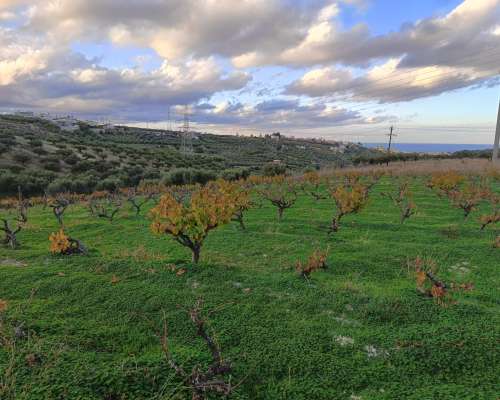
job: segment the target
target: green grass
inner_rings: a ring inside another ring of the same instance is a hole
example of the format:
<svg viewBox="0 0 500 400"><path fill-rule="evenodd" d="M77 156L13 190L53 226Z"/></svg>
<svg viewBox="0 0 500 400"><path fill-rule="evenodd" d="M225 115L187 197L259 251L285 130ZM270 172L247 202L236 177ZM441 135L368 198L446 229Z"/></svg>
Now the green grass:
<svg viewBox="0 0 500 400"><path fill-rule="evenodd" d="M397 210L380 193L390 185L386 180L375 187L369 205L360 214L346 217L337 235L326 235L333 208L331 200L315 201L303 195L278 224L276 210L267 204L247 212L247 232L242 232L234 222L209 234L198 266L189 265L190 253L170 238L152 235L147 217L125 212L113 223L93 218L82 208L70 208L66 214L67 231L91 248L89 256L55 257L48 253L48 235L58 227L49 210L32 209L30 227L18 236L23 246L18 250L0 249L0 298L10 302L5 321L12 326L22 321L30 337L18 340L12 377L5 379L9 356L0 347L0 382L9 383L13 399L178 399L191 398L181 381L166 364L156 334L161 329L163 312L167 316L171 349L175 359L189 369L196 363L209 363L209 354L181 307L189 307L202 296L206 310L217 309L209 318L209 328L234 366L231 381L238 385L232 399L367 399L497 399L499 391L499 250L492 247L495 230L478 231L477 210L465 223L459 210L418 184L414 185L419 213L401 226ZM474 282L474 290L454 295L458 304L442 307L416 293L414 279L408 274L407 260L420 256L431 256L440 264L439 277L447 281ZM299 278L293 269L296 259L305 259L315 248L330 248L329 269L314 274L308 281ZM179 277L168 268L171 263L188 270ZM30 367L24 357L35 353L41 361ZM149 257L134 257L134 251L142 247ZM368 357L367 345L377 348L377 357ZM354 343L341 346L339 337L350 337ZM466 269L464 274L452 268L461 262ZM112 285L113 274L121 280ZM16 260L26 266L13 265Z"/></svg>

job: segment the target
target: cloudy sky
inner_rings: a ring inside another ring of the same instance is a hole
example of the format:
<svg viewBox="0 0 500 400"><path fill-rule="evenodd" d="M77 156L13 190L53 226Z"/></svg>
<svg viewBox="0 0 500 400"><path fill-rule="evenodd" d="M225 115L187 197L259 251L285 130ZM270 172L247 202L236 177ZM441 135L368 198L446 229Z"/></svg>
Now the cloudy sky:
<svg viewBox="0 0 500 400"><path fill-rule="evenodd" d="M0 0L0 111L27 110L72 114L93 119L108 119L118 123L146 124L162 128L167 127L169 111L172 126L178 126L184 106L188 105L197 129L212 132L245 134L278 131L288 135L369 142L383 141L390 125L394 125L400 142L487 143L492 141L500 92L500 0L202 0Z"/></svg>

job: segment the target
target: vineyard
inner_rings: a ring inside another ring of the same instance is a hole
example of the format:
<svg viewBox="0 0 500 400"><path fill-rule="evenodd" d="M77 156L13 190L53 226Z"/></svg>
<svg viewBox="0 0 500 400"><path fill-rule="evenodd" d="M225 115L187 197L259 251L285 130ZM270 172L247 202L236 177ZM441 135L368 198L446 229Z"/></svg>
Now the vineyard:
<svg viewBox="0 0 500 400"><path fill-rule="evenodd" d="M215 180L203 185L170 186L148 183L129 188L81 194L62 192L35 197L25 196L21 187L16 196L0 200L0 233L4 238L0 253L0 399L347 399L496 399L500 390L498 348L499 335L500 197L500 171L484 160L450 160L314 172L296 176L252 177L236 181Z"/></svg>

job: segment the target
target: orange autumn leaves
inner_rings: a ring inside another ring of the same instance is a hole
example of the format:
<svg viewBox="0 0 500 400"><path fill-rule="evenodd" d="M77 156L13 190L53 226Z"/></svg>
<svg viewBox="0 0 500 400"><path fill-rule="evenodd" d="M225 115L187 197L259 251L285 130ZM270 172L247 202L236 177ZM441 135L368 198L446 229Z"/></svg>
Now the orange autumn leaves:
<svg viewBox="0 0 500 400"><path fill-rule="evenodd" d="M53 232L49 237L50 245L50 252L53 254L65 254L70 250L71 244L69 238L65 233L63 229L61 229L57 232Z"/></svg>
<svg viewBox="0 0 500 400"><path fill-rule="evenodd" d="M162 196L157 206L151 210L153 221L151 228L155 233L171 235L178 242L191 250L193 254L193 262L197 263L203 242L209 232L219 226L230 222L234 215L243 205L247 203L249 194L237 184L221 180L193 189L188 199L184 201L176 199L172 193L168 192Z"/></svg>
<svg viewBox="0 0 500 400"><path fill-rule="evenodd" d="M213 229L218 226L229 222L237 209L236 199L238 192L236 185L222 181L218 181L214 183L194 190L189 201L184 203L176 199L171 193L167 193L162 196L158 205L152 209L151 213L153 217L153 221L152 228L155 233L166 233L174 236L185 235L194 241L198 241L203 240L209 230Z"/></svg>
<svg viewBox="0 0 500 400"><path fill-rule="evenodd" d="M7 310L8 306L8 302L6 300L0 299L0 313L5 312Z"/></svg>
<svg viewBox="0 0 500 400"><path fill-rule="evenodd" d="M332 220L330 231L333 232L337 232L340 226L340 222L343 216L354 213L358 213L368 202L368 188L358 183L355 183L351 185L341 185L333 189L330 194L334 201L336 206L336 213Z"/></svg>
<svg viewBox="0 0 500 400"><path fill-rule="evenodd" d="M65 230L61 228L58 232L54 232L49 236L50 248L50 252L53 254L65 255L78 254L86 253L86 249L81 243L81 242L68 236L64 231Z"/></svg>
<svg viewBox="0 0 500 400"><path fill-rule="evenodd" d="M314 272L321 269L326 269L327 265L328 249L325 251L319 250L315 250L309 257L305 263L303 263L299 260L296 264L296 270L299 275L305 278L307 278Z"/></svg>
<svg viewBox="0 0 500 400"><path fill-rule="evenodd" d="M425 259L418 257L412 262L414 268L417 291L426 296L433 298L438 305L445 306L451 305L456 303L453 299L452 294L453 292L464 291L469 291L473 289L473 284L469 282L467 283L458 283L452 282L448 284L439 279L436 275L437 265L435 261L431 259Z"/></svg>

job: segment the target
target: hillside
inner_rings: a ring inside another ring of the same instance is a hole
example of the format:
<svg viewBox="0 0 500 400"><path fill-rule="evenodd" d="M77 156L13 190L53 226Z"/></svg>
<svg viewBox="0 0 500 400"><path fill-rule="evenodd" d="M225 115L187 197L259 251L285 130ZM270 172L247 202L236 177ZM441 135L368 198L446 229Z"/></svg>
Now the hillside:
<svg viewBox="0 0 500 400"><path fill-rule="evenodd" d="M101 132L94 130L82 122L79 129L73 132L66 132L54 124L44 119L4 115L0 117L0 188L3 193L15 193L19 184L27 194L41 193L48 187L54 190L69 190L79 192L90 192L96 189L111 189L121 186L134 186L144 179L158 180L179 167L194 169L193 175L202 174L202 179L220 175L228 176L244 173L261 173L266 164L278 160L292 171L339 165L349 165L352 159L376 154L376 151L367 149L355 144L330 143L314 140L300 140L288 138L252 137L206 134L194 134L193 153L185 155L180 152L181 141L180 132L153 130L128 127L117 127Z"/></svg>

